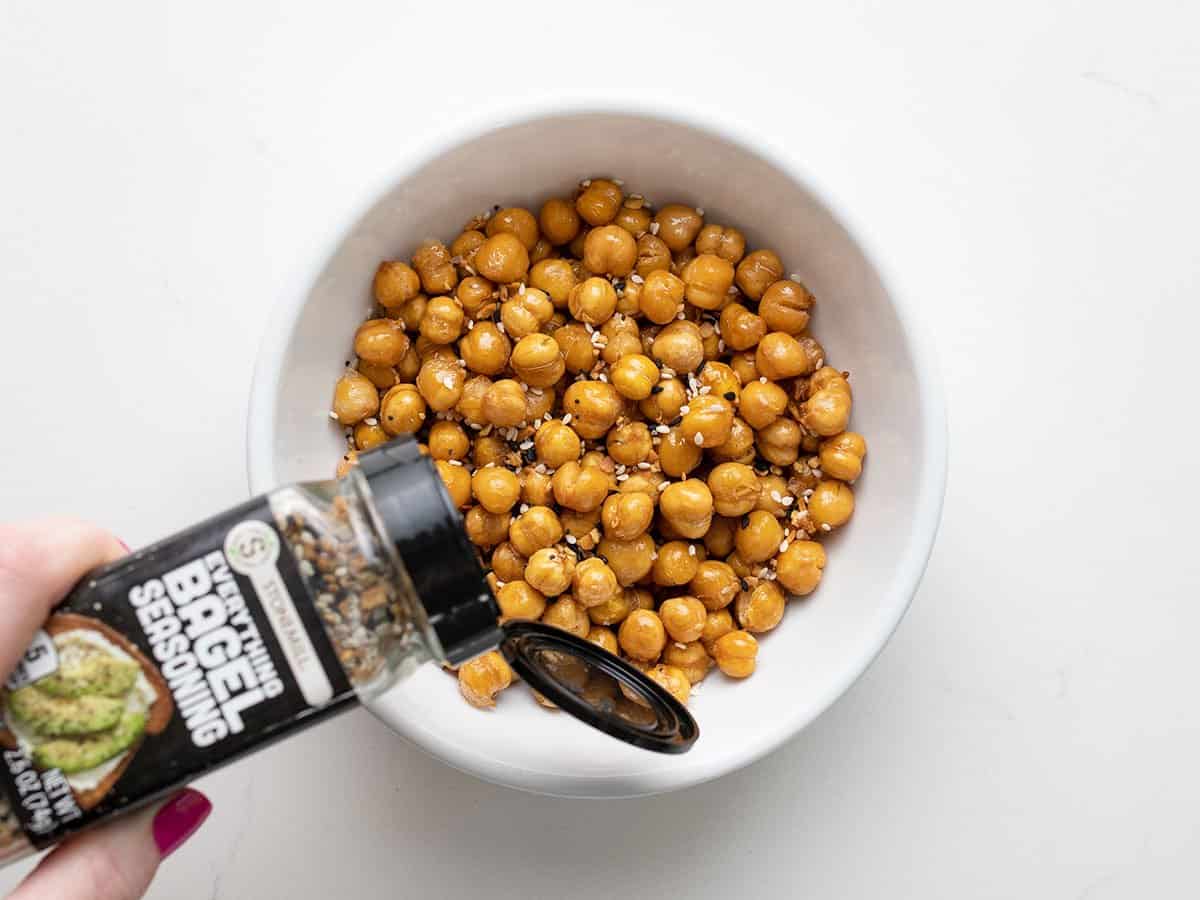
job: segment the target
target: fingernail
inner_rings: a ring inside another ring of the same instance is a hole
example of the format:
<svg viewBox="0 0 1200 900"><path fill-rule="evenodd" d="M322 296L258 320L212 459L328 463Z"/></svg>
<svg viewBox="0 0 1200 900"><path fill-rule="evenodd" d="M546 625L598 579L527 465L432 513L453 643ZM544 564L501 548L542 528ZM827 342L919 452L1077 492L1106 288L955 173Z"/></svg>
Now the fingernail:
<svg viewBox="0 0 1200 900"><path fill-rule="evenodd" d="M153 835L161 858L165 858L181 846L200 826L208 816L212 808L210 801L199 791L188 788L180 792L158 811L153 820Z"/></svg>

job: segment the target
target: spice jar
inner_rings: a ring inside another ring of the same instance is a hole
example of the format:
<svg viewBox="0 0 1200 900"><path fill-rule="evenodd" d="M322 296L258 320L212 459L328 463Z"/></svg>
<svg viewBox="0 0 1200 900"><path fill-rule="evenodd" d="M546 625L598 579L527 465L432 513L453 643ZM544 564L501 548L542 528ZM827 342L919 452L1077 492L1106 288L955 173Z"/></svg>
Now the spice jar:
<svg viewBox="0 0 1200 900"><path fill-rule="evenodd" d="M180 786L263 745L386 692L425 662L453 666L498 647L515 671L551 702L588 724L637 746L661 752L685 752L699 735L694 721L683 706L647 676L596 645L549 625L515 621L498 625L499 611L458 514L432 464L411 439L397 439L367 454L341 479L282 487L89 574L52 613L7 681L0 705L0 863L10 861L105 819L159 800ZM631 692L640 699L636 715L603 699Z"/></svg>

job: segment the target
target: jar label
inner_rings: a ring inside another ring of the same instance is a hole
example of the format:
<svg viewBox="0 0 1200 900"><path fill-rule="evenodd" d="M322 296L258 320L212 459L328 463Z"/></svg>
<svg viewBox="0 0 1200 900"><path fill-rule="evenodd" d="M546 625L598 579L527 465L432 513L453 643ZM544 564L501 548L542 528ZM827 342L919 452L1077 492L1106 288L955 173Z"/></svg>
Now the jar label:
<svg viewBox="0 0 1200 900"><path fill-rule="evenodd" d="M284 539L265 499L258 499L101 569L80 586L55 610L7 681L0 706L0 781L30 841L40 848L118 810L150 803L209 770L352 703L356 696L309 595L300 568L306 564Z"/></svg>

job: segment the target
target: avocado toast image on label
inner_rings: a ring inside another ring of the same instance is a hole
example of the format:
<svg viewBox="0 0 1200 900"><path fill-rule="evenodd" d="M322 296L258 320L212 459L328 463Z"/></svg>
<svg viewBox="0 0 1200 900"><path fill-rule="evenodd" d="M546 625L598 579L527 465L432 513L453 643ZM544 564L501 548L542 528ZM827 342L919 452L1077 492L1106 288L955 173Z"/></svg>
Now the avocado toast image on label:
<svg viewBox="0 0 1200 900"><path fill-rule="evenodd" d="M54 672L6 695L3 715L10 737L7 743L17 745L40 770L58 769L63 773L81 808L90 809L109 791L124 772L146 735L162 733L174 711L169 691L156 667L128 640L104 624L86 616L65 613L53 616L45 627L58 653L58 668Z"/></svg>

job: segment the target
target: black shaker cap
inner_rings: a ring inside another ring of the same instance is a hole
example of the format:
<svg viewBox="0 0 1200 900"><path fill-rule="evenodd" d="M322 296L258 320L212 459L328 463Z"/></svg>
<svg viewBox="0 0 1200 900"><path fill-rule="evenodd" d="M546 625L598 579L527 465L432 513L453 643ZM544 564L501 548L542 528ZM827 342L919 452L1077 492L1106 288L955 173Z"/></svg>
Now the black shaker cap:
<svg viewBox="0 0 1200 900"><path fill-rule="evenodd" d="M448 663L454 666L498 645L503 638L497 623L499 612L474 549L467 538L460 512L455 508L431 460L419 452L417 441L400 437L359 457L359 468L367 481L375 510L406 569Z"/></svg>

